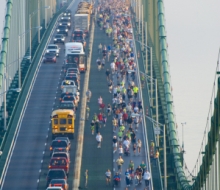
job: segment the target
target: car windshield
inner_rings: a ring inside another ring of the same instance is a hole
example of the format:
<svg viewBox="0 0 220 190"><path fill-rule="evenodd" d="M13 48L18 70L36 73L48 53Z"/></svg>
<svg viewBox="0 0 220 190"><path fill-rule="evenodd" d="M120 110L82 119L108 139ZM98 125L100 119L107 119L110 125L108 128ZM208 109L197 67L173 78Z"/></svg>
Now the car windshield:
<svg viewBox="0 0 220 190"><path fill-rule="evenodd" d="M59 177L64 178L65 176L65 172L62 170L50 170L48 175L52 178L55 177L53 178L58 178Z"/></svg>
<svg viewBox="0 0 220 190"><path fill-rule="evenodd" d="M53 159L50 161L50 165L55 166L60 166L68 164L67 163L65 159L59 159L61 158L57 159Z"/></svg>
<svg viewBox="0 0 220 190"><path fill-rule="evenodd" d="M61 103L60 108L73 108L74 107L72 103Z"/></svg>
<svg viewBox="0 0 220 190"><path fill-rule="evenodd" d="M74 36L73 40L82 40L84 39L80 36Z"/></svg>
<svg viewBox="0 0 220 190"><path fill-rule="evenodd" d="M65 22L70 23L70 20L68 19L63 19L62 18L61 23Z"/></svg>
<svg viewBox="0 0 220 190"><path fill-rule="evenodd" d="M61 35L55 35L55 38L63 38L63 36Z"/></svg>
<svg viewBox="0 0 220 190"><path fill-rule="evenodd" d="M58 49L57 46L54 46L50 45L50 47L49 45L47 49Z"/></svg>
<svg viewBox="0 0 220 190"><path fill-rule="evenodd" d="M67 158L67 154L65 153L54 153L53 156L53 158L62 157Z"/></svg>
<svg viewBox="0 0 220 190"><path fill-rule="evenodd" d="M61 179L53 179L52 181L51 179L51 184L62 183L62 184L66 183L65 180Z"/></svg>
<svg viewBox="0 0 220 190"><path fill-rule="evenodd" d="M58 140L60 141L53 141L51 146L54 147L67 147L68 145L66 141L62 141Z"/></svg>
<svg viewBox="0 0 220 190"><path fill-rule="evenodd" d="M66 29L68 27L64 26L60 26L57 28L62 29Z"/></svg>
<svg viewBox="0 0 220 190"><path fill-rule="evenodd" d="M74 96L64 96L63 99L63 101L73 101L75 99Z"/></svg>
<svg viewBox="0 0 220 190"><path fill-rule="evenodd" d="M74 35L77 35L75 36L80 35L81 35L82 37L83 33L82 31L74 31Z"/></svg>
<svg viewBox="0 0 220 190"><path fill-rule="evenodd" d="M53 53L46 53L45 56L55 56L55 54Z"/></svg>

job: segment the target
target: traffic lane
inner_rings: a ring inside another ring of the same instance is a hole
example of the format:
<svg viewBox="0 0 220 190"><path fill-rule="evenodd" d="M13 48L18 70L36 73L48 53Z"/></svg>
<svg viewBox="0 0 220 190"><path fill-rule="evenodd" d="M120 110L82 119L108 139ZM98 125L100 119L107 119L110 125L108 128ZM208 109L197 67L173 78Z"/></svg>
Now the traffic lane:
<svg viewBox="0 0 220 190"><path fill-rule="evenodd" d="M39 176L39 170L45 145L44 145L46 137L48 130L46 126L48 125L48 119L50 115L55 92L58 81L58 79L52 77L60 72L61 65L56 65L55 67L52 65L41 65L36 81L34 85L32 93L25 112L24 117L22 121L21 127L15 147L7 173L4 184L3 189L29 189L30 186L34 188L37 184L37 180ZM10 182L13 181L13 183Z"/></svg>

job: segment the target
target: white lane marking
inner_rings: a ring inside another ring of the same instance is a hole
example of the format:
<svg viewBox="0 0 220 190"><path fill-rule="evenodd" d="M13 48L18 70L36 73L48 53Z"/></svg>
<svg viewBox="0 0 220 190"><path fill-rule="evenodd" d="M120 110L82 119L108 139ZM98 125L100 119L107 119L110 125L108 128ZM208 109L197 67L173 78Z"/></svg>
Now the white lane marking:
<svg viewBox="0 0 220 190"><path fill-rule="evenodd" d="M45 154L45 151L43 151L43 154Z"/></svg>
<svg viewBox="0 0 220 190"><path fill-rule="evenodd" d="M41 169L40 168L39 173L41 173Z"/></svg>
<svg viewBox="0 0 220 190"><path fill-rule="evenodd" d="M37 183L39 183L39 179L38 178Z"/></svg>
<svg viewBox="0 0 220 190"><path fill-rule="evenodd" d="M43 160L41 160L41 163L43 163Z"/></svg>
<svg viewBox="0 0 220 190"><path fill-rule="evenodd" d="M45 143L45 147L47 144L48 143Z"/></svg>

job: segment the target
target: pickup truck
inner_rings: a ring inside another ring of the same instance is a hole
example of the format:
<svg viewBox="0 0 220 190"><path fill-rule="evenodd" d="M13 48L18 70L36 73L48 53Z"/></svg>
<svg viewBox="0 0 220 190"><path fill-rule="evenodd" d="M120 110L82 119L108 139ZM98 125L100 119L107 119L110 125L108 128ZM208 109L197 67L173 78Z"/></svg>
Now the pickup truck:
<svg viewBox="0 0 220 190"><path fill-rule="evenodd" d="M46 53L50 53L51 52L56 54L56 56L59 56L60 51L60 47L59 49L58 45L52 44L50 44L47 46Z"/></svg>

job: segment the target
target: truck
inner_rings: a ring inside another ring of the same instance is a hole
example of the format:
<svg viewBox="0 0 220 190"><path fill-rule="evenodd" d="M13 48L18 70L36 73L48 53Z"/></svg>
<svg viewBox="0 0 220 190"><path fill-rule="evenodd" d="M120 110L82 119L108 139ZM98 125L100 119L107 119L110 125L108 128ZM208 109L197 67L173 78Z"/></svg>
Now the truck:
<svg viewBox="0 0 220 190"><path fill-rule="evenodd" d="M82 44L83 43L75 42L67 42L69 43L65 43L65 64L64 62L66 69L73 67L72 66L72 65L77 64L78 68L80 72L85 72L87 69L87 56L85 55L84 48Z"/></svg>
<svg viewBox="0 0 220 190"><path fill-rule="evenodd" d="M83 30L86 35L89 31L90 25L90 14L75 14L74 17L74 29L77 30L75 29Z"/></svg>

